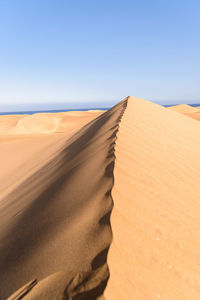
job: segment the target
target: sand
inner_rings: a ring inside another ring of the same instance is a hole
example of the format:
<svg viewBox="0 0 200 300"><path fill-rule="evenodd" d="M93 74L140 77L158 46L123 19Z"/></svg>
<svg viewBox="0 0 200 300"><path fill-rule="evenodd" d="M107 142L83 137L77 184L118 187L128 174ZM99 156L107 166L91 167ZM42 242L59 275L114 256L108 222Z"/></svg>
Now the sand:
<svg viewBox="0 0 200 300"><path fill-rule="evenodd" d="M199 109L197 107L193 107L187 104L181 104L177 105L168 107L170 109L184 114L184 113L188 114L186 113L193 113L198 111Z"/></svg>
<svg viewBox="0 0 200 300"><path fill-rule="evenodd" d="M189 105L185 104L182 104L178 105L169 107L169 109L176 111L185 115L192 118L200 121L200 107L193 107Z"/></svg>
<svg viewBox="0 0 200 300"><path fill-rule="evenodd" d="M21 165L11 175L12 185L2 188L0 203L1 222L0 231L0 299L4 299L25 285L17 294L17 299L29 291L25 299L62 299L68 295L75 297L83 297L87 290L87 297L97 297L101 295L108 278L108 269L106 261L106 256L111 240L111 231L108 217L112 208L111 190L113 185L114 147L119 120L124 109L124 102L107 112L98 112L99 116L82 127L71 136L63 134L50 145L44 146L36 154L32 153L30 162L31 166L34 159L34 168ZM26 145L26 141L20 140L21 149ZM45 132L38 142L47 137ZM7 164L13 153L7 156ZM24 171L28 168L28 174Z"/></svg>
<svg viewBox="0 0 200 300"><path fill-rule="evenodd" d="M0 197L6 194L21 182L22 182L32 174L38 170L57 154L63 146L67 139L75 133L79 129L90 121L99 116L104 111L92 112L84 112L45 113L30 115L6 115L0 116L0 140L1 144L0 151ZM52 125L55 119L60 120L57 126L52 131Z"/></svg>
<svg viewBox="0 0 200 300"><path fill-rule="evenodd" d="M111 218L111 224L113 232L113 240L108 257L108 264L110 271L110 277L105 294L107 300L115 299L162 299L167 300L200 299L200 245L199 241L200 235L200 212L199 208L200 202L200 161L199 157L200 149L200 126L199 122L174 111L146 101L134 98L129 98L127 108L120 124L115 150L116 159L114 173L115 183L112 193L114 202L114 206Z"/></svg>
<svg viewBox="0 0 200 300"><path fill-rule="evenodd" d="M0 299L23 299L28 300L63 299L80 300L87 299L126 300L133 299L140 300L153 299L176 300L200 299L200 232L200 212L199 208L200 190L200 141L200 122L187 115L199 112L186 107L171 109L140 99L128 97L106 112L81 112L39 116L5 117L6 123L1 120L2 127L0 157L2 169L0 175L1 182L0 191Z"/></svg>

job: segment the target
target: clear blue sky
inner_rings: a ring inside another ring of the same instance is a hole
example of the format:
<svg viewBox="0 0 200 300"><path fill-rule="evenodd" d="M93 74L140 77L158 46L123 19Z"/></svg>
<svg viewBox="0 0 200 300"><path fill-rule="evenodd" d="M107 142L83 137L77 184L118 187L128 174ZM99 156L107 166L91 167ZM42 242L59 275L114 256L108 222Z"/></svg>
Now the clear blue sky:
<svg viewBox="0 0 200 300"><path fill-rule="evenodd" d="M0 0L0 105L16 105L22 103L30 104L49 103L87 102L100 103L119 100L127 95L131 95L151 100L163 102L200 102L200 1L154 0L129 1L101 0Z"/></svg>

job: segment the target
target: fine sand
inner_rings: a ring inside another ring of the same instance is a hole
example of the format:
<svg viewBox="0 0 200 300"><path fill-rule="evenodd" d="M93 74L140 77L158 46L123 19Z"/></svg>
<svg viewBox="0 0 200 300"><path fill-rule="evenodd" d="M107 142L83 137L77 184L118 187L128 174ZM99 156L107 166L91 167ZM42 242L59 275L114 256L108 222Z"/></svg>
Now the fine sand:
<svg viewBox="0 0 200 300"><path fill-rule="evenodd" d="M37 136L29 134L28 138L32 139L32 145L25 134L20 136L20 141L16 136L6 137L6 145L14 148L16 142L18 149L15 157L15 148L8 154L6 146L4 152L4 158L9 166L9 171L6 176L10 183L8 186L4 178L1 189L0 210L1 216L0 225L0 299L5 299L17 290L19 290L10 299L21 299L25 293L24 299L95 299L102 294L108 278L108 268L106 262L107 251L111 241L111 231L109 223L109 215L112 208L111 190L113 185L114 145L118 124L126 104L123 102L107 112L89 112L91 121L73 134L69 133L50 135L48 140L47 130L37 141L33 141ZM32 152L33 143L37 143L37 151L28 156L30 146ZM18 165L18 155L21 149L23 153L20 157L21 164ZM9 159L14 160L15 168L12 173L12 163ZM38 146L44 139L49 144ZM68 113L74 117L78 113ZM24 165L22 155L26 156ZM86 114L79 112L79 117ZM34 123L27 128L34 127ZM100 115L94 119L95 114Z"/></svg>
<svg viewBox="0 0 200 300"><path fill-rule="evenodd" d="M107 300L126 299L144 300L149 299L178 300L200 299L200 211L199 207L200 203L200 123L179 113L144 100L129 98L127 107L120 124L115 150L116 159L114 172L115 182L112 193L114 202L114 207L111 217L111 224L113 232L113 240L108 257L108 264L110 271L110 278L105 294Z"/></svg>
<svg viewBox="0 0 200 300"><path fill-rule="evenodd" d="M185 115L192 118L200 121L200 107L193 107L189 105L185 104L182 104L178 105L169 107L169 109L176 111Z"/></svg>
<svg viewBox="0 0 200 300"><path fill-rule="evenodd" d="M0 299L50 300L86 300L95 299L118 300L151 300L155 299L178 300L200 300L200 212L199 208L200 196L200 138L200 122L194 116L200 109L185 105L168 108L140 99L128 97L107 112L97 111L15 116L0 116L0 161L1 165L0 178Z"/></svg>

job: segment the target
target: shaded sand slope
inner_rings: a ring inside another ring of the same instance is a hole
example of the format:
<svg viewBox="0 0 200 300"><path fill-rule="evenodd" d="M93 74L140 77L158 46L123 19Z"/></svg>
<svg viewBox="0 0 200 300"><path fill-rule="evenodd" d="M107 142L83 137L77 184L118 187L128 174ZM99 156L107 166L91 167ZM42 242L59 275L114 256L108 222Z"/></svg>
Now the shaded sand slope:
<svg viewBox="0 0 200 300"><path fill-rule="evenodd" d="M186 116L190 117L199 121L200 121L200 110L198 111L197 111L193 113L185 113Z"/></svg>
<svg viewBox="0 0 200 300"><path fill-rule="evenodd" d="M0 284L0 299L4 299L18 290L10 299L60 299L95 299L102 294L104 288L108 278L108 271L106 263L107 252L111 239L111 232L109 222L109 217L112 206L111 190L113 185L114 147L119 122L126 105L126 99L114 107L86 125L59 146L54 154L45 164L6 195L0 201Z"/></svg>
<svg viewBox="0 0 200 300"><path fill-rule="evenodd" d="M112 192L114 206L111 217L111 223L113 234L113 240L108 256L108 264L110 272L110 277L104 296L108 300L126 299L145 300L149 299L178 300L200 299L200 175L200 126L198 122L183 115L147 101L130 97L126 109L119 126L115 150L116 157L114 173L115 183Z"/></svg>

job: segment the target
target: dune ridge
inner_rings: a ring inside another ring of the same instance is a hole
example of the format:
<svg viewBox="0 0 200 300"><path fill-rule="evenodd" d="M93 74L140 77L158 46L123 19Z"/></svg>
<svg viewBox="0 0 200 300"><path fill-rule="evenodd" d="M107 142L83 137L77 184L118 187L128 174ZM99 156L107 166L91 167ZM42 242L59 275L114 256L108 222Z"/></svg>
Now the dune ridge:
<svg viewBox="0 0 200 300"><path fill-rule="evenodd" d="M200 148L200 123L184 114L189 107L182 107L181 112L158 105L142 99L127 97L111 109L85 125L72 136L61 140L54 150L54 154L46 159L46 163L21 182L0 199L1 224L0 222L0 298L34 300L38 299L107 300L138 299L142 300L151 299L198 300L200 296L200 262L199 255L200 249L199 238L200 216L199 206L200 200L200 162L199 158Z"/></svg>
<svg viewBox="0 0 200 300"><path fill-rule="evenodd" d="M64 143L60 143L53 156L42 166L7 194L0 199L1 224L0 231L0 299L26 299L96 299L102 295L109 276L106 259L111 240L111 231L109 219L113 204L111 193L113 185L114 149L119 123L126 107L127 98L114 107L90 122L79 130Z"/></svg>

